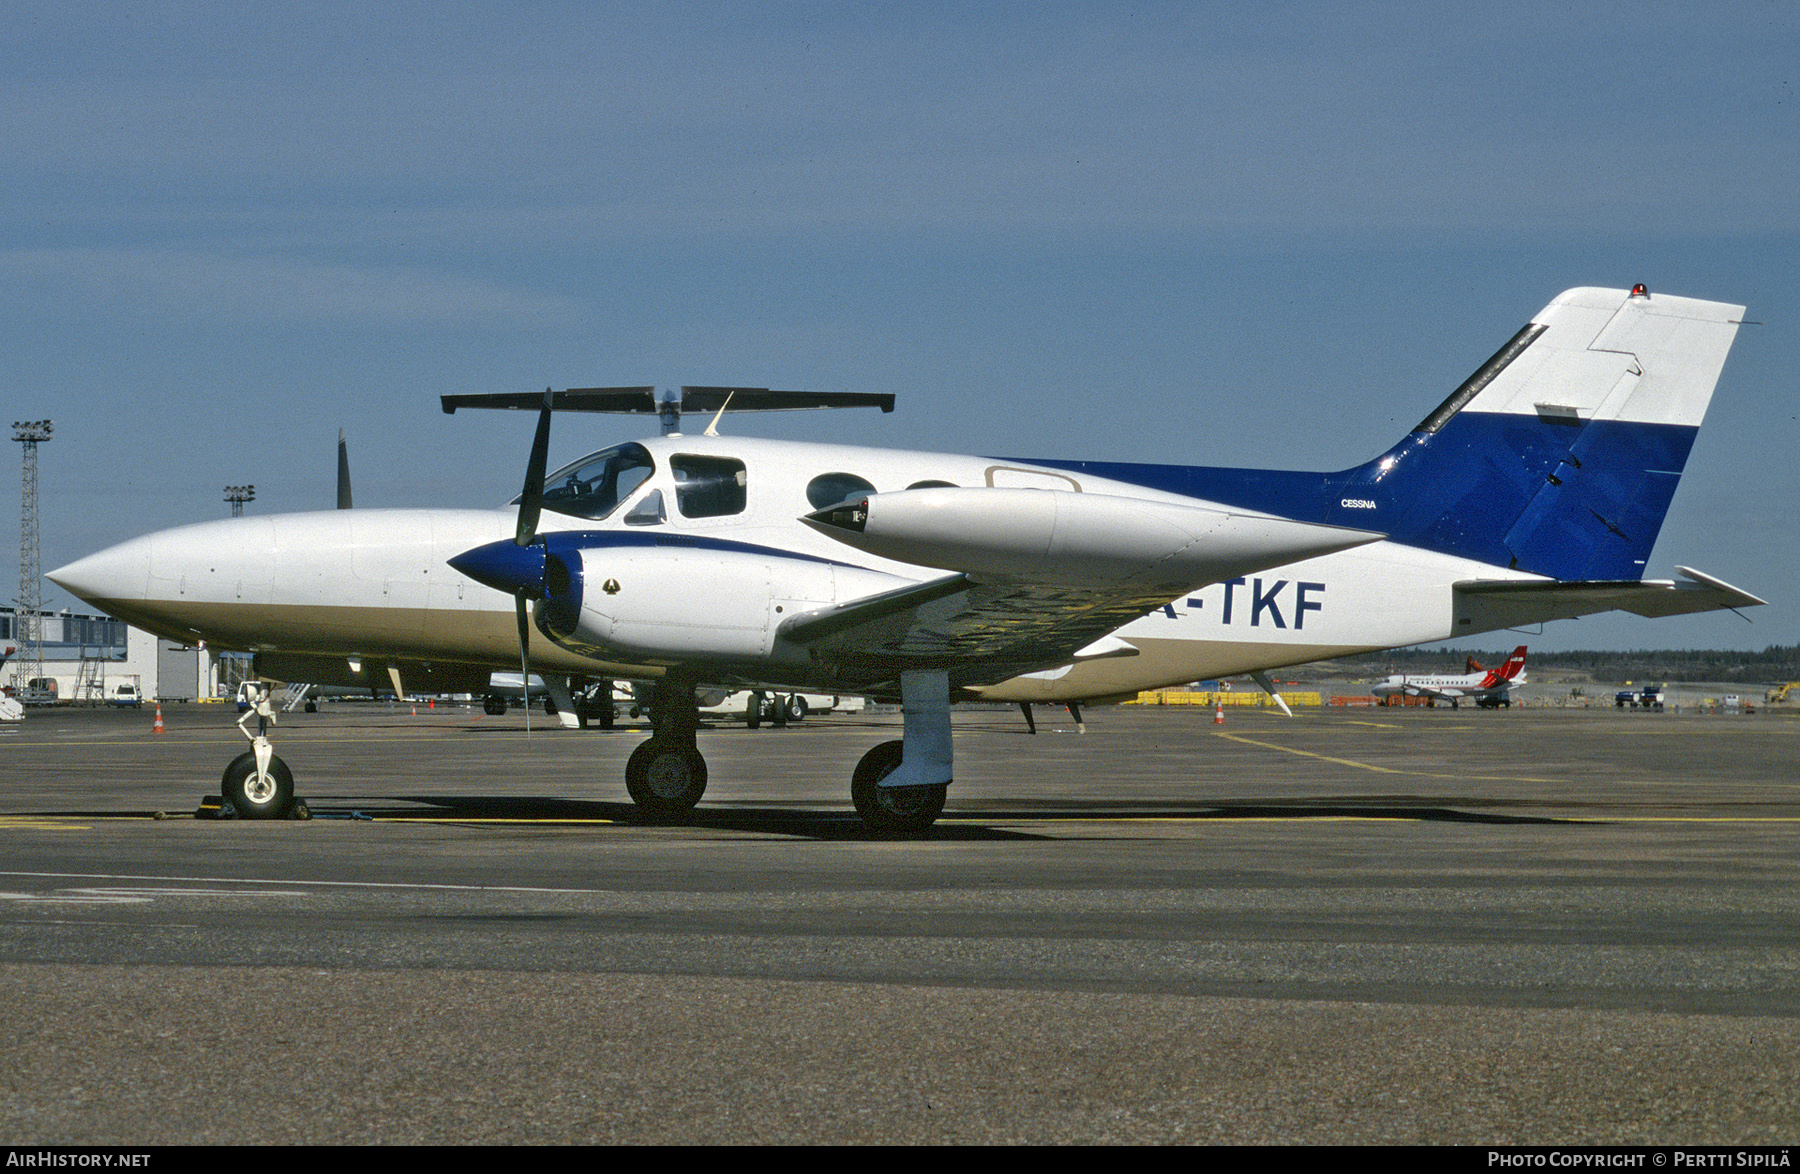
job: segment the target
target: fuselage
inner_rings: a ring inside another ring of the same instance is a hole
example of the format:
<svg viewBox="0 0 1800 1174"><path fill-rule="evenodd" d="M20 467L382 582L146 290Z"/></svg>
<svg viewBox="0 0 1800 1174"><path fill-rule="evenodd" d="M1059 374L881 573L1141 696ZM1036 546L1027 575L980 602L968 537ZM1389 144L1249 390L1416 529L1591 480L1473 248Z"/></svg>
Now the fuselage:
<svg viewBox="0 0 1800 1174"><path fill-rule="evenodd" d="M855 550L798 520L860 492L888 493L923 486L1041 489L1192 506L1216 504L1079 471L1007 459L720 437L674 435L600 451L549 476L539 534L579 531L602 536L620 551L667 556L666 566L618 557L637 574L616 586L622 592L681 593L673 620L700 632L680 663L716 682L851 692L860 683L785 647L776 632L786 608L840 603L885 582L919 583L944 572ZM218 520L139 537L51 572L55 582L110 614L170 639L248 651L517 670L519 657L512 598L458 573L447 560L514 534L515 509L343 510ZM1452 585L1467 578L1541 578L1401 543L1381 541L1193 590L1119 628L1113 653L974 683L969 691L994 700L1057 701L1109 698L1198 679L1468 634L1455 628ZM539 640L532 647L533 671L654 680L677 662L635 646L569 648ZM713 573L722 553L759 552L771 578L766 608L738 568ZM808 565L806 597L782 602L781 567ZM706 656L708 626L728 635L729 655ZM603 456L633 450L602 478Z"/></svg>

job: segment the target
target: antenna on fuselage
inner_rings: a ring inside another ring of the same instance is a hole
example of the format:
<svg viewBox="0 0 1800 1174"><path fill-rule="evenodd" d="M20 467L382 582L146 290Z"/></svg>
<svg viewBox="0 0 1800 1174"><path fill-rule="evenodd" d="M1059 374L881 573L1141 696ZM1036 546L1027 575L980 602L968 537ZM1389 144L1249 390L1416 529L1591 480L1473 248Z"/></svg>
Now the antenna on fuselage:
<svg viewBox="0 0 1800 1174"><path fill-rule="evenodd" d="M709 437L715 437L719 435L717 428L732 397L728 395L711 422L703 434Z"/></svg>

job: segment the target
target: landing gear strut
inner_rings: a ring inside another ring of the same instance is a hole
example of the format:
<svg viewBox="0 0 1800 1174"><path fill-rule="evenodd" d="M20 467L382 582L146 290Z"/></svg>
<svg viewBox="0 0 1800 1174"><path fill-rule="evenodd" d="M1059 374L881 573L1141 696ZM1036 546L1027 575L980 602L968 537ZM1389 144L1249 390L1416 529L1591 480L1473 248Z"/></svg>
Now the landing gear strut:
<svg viewBox="0 0 1800 1174"><path fill-rule="evenodd" d="M948 672L940 670L902 672L900 685L904 716L904 739L883 743L864 755L853 773L851 792L856 811L870 830L890 834L915 834L929 829L942 813L953 768ZM699 722L695 682L665 678L648 689L648 709L655 733L632 752L625 770L627 791L645 819L665 822L683 820L704 795L708 779L707 766L695 743ZM762 697L752 695L747 716L758 723L762 717ZM775 705L784 707L790 700L777 695ZM783 708L782 716L793 718L794 710Z"/></svg>
<svg viewBox="0 0 1800 1174"><path fill-rule="evenodd" d="M627 791L646 818L662 821L684 818L704 795L708 776L705 760L697 748L698 711L693 683L664 680L653 687L650 704L654 735L638 746L629 758L626 769Z"/></svg>

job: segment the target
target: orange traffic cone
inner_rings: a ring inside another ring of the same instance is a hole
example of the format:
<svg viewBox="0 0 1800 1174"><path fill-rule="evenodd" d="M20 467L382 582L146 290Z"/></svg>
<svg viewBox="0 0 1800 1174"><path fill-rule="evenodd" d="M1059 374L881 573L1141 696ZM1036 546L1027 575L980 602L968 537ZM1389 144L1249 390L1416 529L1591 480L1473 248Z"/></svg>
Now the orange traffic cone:
<svg viewBox="0 0 1800 1174"><path fill-rule="evenodd" d="M152 732L155 735L160 735L165 733L165 728L162 710L159 702L156 709Z"/></svg>
<svg viewBox="0 0 1800 1174"><path fill-rule="evenodd" d="M1225 720L1222 700L1216 700L1215 705L1215 712L1213 720L1213 724L1220 725L1224 724Z"/></svg>

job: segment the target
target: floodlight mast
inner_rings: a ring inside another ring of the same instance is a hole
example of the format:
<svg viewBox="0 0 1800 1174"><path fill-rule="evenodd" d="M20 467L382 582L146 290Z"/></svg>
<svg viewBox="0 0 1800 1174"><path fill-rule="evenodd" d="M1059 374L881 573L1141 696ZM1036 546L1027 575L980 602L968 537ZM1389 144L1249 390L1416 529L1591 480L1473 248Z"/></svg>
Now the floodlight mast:
<svg viewBox="0 0 1800 1174"><path fill-rule="evenodd" d="M231 504L231 517L241 517L244 503L255 500L255 485L245 485L243 486L227 486L224 490L225 496L224 500Z"/></svg>
<svg viewBox="0 0 1800 1174"><path fill-rule="evenodd" d="M52 439L53 420L13 421L13 440L22 444L23 465L22 478L19 573L20 580L14 616L14 639L19 649L13 662L15 690L23 695L30 681L43 677L42 632L42 602L38 510L37 446Z"/></svg>

